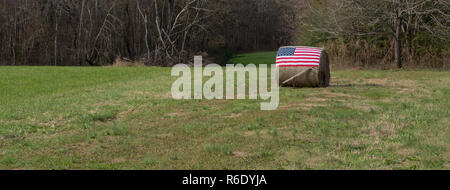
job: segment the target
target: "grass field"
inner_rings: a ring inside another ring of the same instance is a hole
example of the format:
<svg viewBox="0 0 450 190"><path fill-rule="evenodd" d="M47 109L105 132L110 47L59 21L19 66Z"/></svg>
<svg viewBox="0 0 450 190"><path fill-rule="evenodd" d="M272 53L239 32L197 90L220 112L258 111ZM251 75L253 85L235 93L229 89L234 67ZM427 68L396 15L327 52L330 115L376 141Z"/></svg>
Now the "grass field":
<svg viewBox="0 0 450 190"><path fill-rule="evenodd" d="M170 68L118 67L0 67L0 169L450 169L450 72L428 71L402 71L352 70L332 71L332 87L324 89L304 89L282 88L280 92L280 108L275 111L260 111L260 100L172 100L170 91L171 85L176 78L170 77ZM240 55L234 62L258 62L261 56L270 57L273 53Z"/></svg>

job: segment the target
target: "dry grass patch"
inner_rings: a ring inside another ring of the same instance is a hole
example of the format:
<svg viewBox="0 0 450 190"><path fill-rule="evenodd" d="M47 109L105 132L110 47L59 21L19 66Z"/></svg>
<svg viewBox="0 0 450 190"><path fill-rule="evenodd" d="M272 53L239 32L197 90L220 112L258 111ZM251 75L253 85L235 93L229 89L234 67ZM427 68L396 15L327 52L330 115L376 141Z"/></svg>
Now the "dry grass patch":
<svg viewBox="0 0 450 190"><path fill-rule="evenodd" d="M278 110L288 110L301 108L302 110L307 111L315 107L323 107L328 105L326 104L327 100L328 99L315 96L312 96L303 98L300 100L298 100L303 102L281 102L279 107Z"/></svg>
<svg viewBox="0 0 450 190"><path fill-rule="evenodd" d="M174 117L179 117L184 116L187 114L183 111L180 111L176 112L168 113L167 116Z"/></svg>
<svg viewBox="0 0 450 190"><path fill-rule="evenodd" d="M163 99L172 99L172 93L170 92L166 92L168 93L156 94L152 95L152 98Z"/></svg>
<svg viewBox="0 0 450 190"><path fill-rule="evenodd" d="M246 157L250 157L248 156L252 155L247 152L244 152L236 151L232 153L234 154L233 155L236 157L241 158Z"/></svg>
<svg viewBox="0 0 450 190"><path fill-rule="evenodd" d="M299 109L299 108L305 111L307 111L311 109L311 108L318 107L325 107L326 105L327 104L319 103L290 103L286 105L279 106L278 110L284 110Z"/></svg>
<svg viewBox="0 0 450 190"><path fill-rule="evenodd" d="M362 98L359 96L349 94L347 94L336 92L330 92L329 90L325 90L320 93L320 95L324 96L326 99L343 98Z"/></svg>
<svg viewBox="0 0 450 190"><path fill-rule="evenodd" d="M361 133L371 135L369 136L378 137L383 137L383 136L387 137L391 137L395 135L397 130L400 128L393 123L386 121L378 121L370 123L368 127L365 127L360 130Z"/></svg>
<svg viewBox="0 0 450 190"><path fill-rule="evenodd" d="M95 149L99 146L99 143L97 141L93 141L91 142L80 142L76 143L68 144L63 147L68 150L70 151L68 152L90 152Z"/></svg>
<svg viewBox="0 0 450 190"><path fill-rule="evenodd" d="M365 112L378 111L381 109L378 106L372 105L368 103L360 102L350 102L346 101L348 102L344 102L344 106L348 107L348 108L360 110L364 111Z"/></svg>
<svg viewBox="0 0 450 190"><path fill-rule="evenodd" d="M417 151L416 149L412 148L410 148L402 147L398 149L397 152L399 154L403 156L408 157L414 155Z"/></svg>

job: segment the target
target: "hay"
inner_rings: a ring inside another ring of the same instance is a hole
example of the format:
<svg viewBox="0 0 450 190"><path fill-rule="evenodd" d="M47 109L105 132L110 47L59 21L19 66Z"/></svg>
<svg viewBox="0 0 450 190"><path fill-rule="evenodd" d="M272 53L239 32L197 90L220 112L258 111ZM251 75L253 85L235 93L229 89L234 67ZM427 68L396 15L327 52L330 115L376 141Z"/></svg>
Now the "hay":
<svg viewBox="0 0 450 190"><path fill-rule="evenodd" d="M330 73L329 60L328 55L326 51L320 48L320 58L317 66L308 66L307 64L298 66L281 67L277 64L279 71L278 76L279 74L279 82L280 86L291 87L328 87L330 82ZM303 48L310 48L308 47L300 47ZM293 47L286 47L289 48L295 48Z"/></svg>
<svg viewBox="0 0 450 190"><path fill-rule="evenodd" d="M114 67L141 67L145 66L144 62L142 61L134 61L124 58L116 57L113 64L111 65Z"/></svg>

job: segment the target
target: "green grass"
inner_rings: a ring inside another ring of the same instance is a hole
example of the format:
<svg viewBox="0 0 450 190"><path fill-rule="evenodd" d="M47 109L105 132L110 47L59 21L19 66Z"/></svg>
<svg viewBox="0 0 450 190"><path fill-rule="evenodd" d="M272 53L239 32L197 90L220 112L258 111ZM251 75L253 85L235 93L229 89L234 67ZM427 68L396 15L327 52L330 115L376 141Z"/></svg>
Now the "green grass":
<svg viewBox="0 0 450 190"><path fill-rule="evenodd" d="M276 58L277 52L256 52L258 53L253 53L238 55L234 57L231 61L231 63L236 64L244 64L242 65L255 64L257 65L262 64L274 64L276 60Z"/></svg>
<svg viewBox="0 0 450 190"><path fill-rule="evenodd" d="M170 93L171 84L176 78L170 77L170 68L149 68L135 67L125 68L103 67L88 68L70 67L0 67L0 169L450 169L450 116L449 111L450 71L386 71L372 70L354 71L350 70L334 71L332 75L332 87L324 89L304 89L284 88L280 89L280 108L274 111L260 111L260 100L172 100ZM259 62L260 54L247 54L236 59Z"/></svg>

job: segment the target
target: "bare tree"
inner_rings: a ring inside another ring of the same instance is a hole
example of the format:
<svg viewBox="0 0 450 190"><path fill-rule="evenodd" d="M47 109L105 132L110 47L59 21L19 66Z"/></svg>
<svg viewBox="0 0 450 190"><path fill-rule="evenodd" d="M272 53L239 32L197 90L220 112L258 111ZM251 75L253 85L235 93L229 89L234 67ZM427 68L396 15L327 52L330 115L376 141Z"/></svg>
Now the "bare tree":
<svg viewBox="0 0 450 190"><path fill-rule="evenodd" d="M402 57L403 42L404 35L412 30L427 30L431 34L437 38L449 38L450 28L449 22L450 18L449 7L449 2L445 0L383 0L379 1L357 0L342 0L338 1L326 1L331 5L323 9L312 9L316 17L323 16L328 19L323 19L317 22L313 22L312 31L327 33L329 37L348 36L362 36L367 35L390 34L395 45L394 52L396 64L398 68L403 68Z"/></svg>
<svg viewBox="0 0 450 190"><path fill-rule="evenodd" d="M149 42L148 38L149 34L148 26L148 15L143 12L140 5L139 0L136 0L137 6L138 11L141 16L144 23L145 34L144 38L147 51L147 58L149 62L151 59L150 45Z"/></svg>
<svg viewBox="0 0 450 190"><path fill-rule="evenodd" d="M54 0L55 12L55 26L54 43L54 65L57 66L58 62L58 43L59 25L59 17L61 16L61 12L60 1L58 0Z"/></svg>

